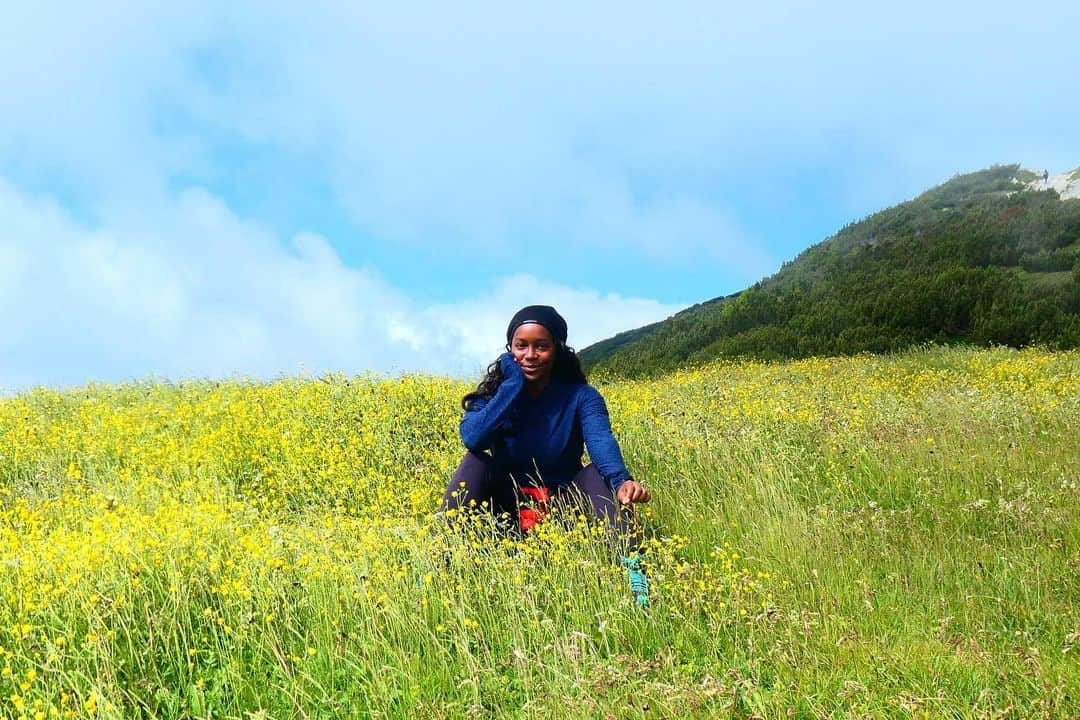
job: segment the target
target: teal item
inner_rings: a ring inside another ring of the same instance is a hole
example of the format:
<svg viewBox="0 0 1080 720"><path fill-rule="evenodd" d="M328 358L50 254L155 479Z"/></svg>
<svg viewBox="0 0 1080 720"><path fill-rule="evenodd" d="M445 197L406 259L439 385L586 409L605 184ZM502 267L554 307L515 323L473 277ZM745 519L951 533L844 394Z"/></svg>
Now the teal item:
<svg viewBox="0 0 1080 720"><path fill-rule="evenodd" d="M641 565L641 557L623 557L621 563L628 573L631 590L637 604L641 608L645 609L650 608L648 579Z"/></svg>

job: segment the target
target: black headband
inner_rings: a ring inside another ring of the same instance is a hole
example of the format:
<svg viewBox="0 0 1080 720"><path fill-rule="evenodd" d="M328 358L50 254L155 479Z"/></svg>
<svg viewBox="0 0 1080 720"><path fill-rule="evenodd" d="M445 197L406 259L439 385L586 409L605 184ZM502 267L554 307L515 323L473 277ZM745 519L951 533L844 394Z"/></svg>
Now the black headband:
<svg viewBox="0 0 1080 720"><path fill-rule="evenodd" d="M524 324L533 323L539 324L547 329L558 344L565 344L567 340L567 325L565 320L553 307L544 305L531 305L523 308L516 313L508 326L506 335L508 344L512 339L513 335L517 328Z"/></svg>

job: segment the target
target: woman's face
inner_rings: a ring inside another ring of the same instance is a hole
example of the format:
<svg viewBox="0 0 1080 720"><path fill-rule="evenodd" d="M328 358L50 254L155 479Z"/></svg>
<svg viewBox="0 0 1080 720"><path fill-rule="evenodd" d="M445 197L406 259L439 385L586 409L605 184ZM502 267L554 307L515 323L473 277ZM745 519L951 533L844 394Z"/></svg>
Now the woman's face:
<svg viewBox="0 0 1080 720"><path fill-rule="evenodd" d="M556 355L555 343L549 331L541 325L534 323L527 323L517 328L511 340L510 350L515 360L522 370L527 381L531 383L542 382L548 379L552 372Z"/></svg>

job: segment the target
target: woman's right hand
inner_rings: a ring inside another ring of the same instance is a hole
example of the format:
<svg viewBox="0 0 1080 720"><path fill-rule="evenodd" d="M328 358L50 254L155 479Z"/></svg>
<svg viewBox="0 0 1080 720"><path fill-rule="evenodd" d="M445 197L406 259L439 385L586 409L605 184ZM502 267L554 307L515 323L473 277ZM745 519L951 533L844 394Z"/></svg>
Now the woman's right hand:
<svg viewBox="0 0 1080 720"><path fill-rule="evenodd" d="M512 353L507 351L500 356L499 360L500 368L505 379L520 376L525 377L520 367L517 363Z"/></svg>

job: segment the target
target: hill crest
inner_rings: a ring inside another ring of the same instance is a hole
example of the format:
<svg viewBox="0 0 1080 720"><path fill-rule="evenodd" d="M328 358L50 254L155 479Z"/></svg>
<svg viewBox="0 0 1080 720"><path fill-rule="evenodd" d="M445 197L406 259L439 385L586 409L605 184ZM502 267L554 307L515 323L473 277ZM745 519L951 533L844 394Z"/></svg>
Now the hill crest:
<svg viewBox="0 0 1080 720"><path fill-rule="evenodd" d="M1026 182L1026 189L1035 191L1054 190L1062 200L1073 199L1080 199L1080 168L1054 175L1050 175L1044 179L1043 174L1031 170L1025 171L1036 175L1036 179Z"/></svg>
<svg viewBox="0 0 1080 720"><path fill-rule="evenodd" d="M718 357L747 356L772 359L865 352L889 352L925 342L1075 347L1080 344L1080 202L1073 198L1080 190L1080 169L1047 177L1014 164L958 175L908 201L854 222L785 263L776 273L739 292L701 302L661 322L616 335L580 351L584 366L624 375L652 374Z"/></svg>

